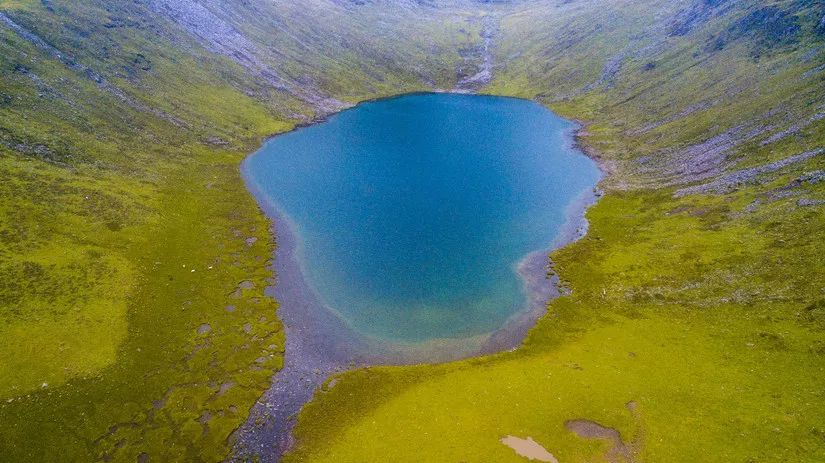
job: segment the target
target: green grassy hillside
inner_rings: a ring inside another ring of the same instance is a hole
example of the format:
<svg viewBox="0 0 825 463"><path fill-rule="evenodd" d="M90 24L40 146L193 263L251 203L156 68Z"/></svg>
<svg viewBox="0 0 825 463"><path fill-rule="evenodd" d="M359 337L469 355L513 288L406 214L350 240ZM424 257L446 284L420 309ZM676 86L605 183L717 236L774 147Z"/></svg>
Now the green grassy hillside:
<svg viewBox="0 0 825 463"><path fill-rule="evenodd" d="M268 224L239 179L238 164L264 138L365 99L412 91L455 88L531 98L586 124L580 139L610 174L602 184L606 194L589 212L588 237L551 255L570 295L554 301L523 347L512 353L436 366L365 369L341 375L306 408L299 420L293 461L459 461L520 461L499 439L509 434L533 438L563 461L604 461L607 457L654 461L824 461L825 271L823 264L825 108L825 12L821 1L552 1L480 2L310 0L306 2L153 0L147 2L0 0L0 455L6 461L217 461L229 454L233 433L282 363L283 338L273 302L263 294L274 243ZM564 426L570 419L588 419L619 430L628 450L617 457L606 440L582 439Z"/></svg>

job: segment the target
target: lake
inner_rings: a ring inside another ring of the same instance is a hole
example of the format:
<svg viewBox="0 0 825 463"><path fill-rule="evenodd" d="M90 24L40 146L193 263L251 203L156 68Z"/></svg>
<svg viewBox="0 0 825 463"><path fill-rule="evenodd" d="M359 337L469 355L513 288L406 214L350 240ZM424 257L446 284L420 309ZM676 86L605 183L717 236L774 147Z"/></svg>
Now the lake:
<svg viewBox="0 0 825 463"><path fill-rule="evenodd" d="M298 243L296 252L300 276L320 302L360 335L392 342L417 343L438 339L471 337L493 332L526 307L529 294L516 266L531 252L549 249L566 221L568 206L585 192L591 191L601 176L596 165L571 144L574 125L534 102L514 98L450 94L414 94L360 104L323 122L274 137L242 164L246 181L266 210L275 211L277 227L288 227Z"/></svg>

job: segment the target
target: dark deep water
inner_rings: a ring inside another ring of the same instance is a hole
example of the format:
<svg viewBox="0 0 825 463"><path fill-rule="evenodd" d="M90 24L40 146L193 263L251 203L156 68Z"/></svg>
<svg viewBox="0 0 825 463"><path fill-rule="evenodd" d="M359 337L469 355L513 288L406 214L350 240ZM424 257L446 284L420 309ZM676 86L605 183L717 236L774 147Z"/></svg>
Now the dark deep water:
<svg viewBox="0 0 825 463"><path fill-rule="evenodd" d="M264 205L286 219L297 242L297 254L302 276L319 300L361 335L392 342L420 342L443 338L464 338L491 332L503 326L511 316L526 306L527 294L515 267L528 253L549 248L565 221L567 208L575 198L594 187L600 176L596 165L570 144L573 125L534 102L513 98L448 94L416 94L362 104L332 117L327 121L273 138L243 164L244 175Z"/></svg>

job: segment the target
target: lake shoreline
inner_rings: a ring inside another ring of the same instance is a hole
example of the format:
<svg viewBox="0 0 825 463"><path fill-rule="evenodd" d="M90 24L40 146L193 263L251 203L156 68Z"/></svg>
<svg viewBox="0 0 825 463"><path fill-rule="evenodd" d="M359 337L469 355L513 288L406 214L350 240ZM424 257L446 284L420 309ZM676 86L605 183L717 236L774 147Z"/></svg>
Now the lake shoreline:
<svg viewBox="0 0 825 463"><path fill-rule="evenodd" d="M464 338L437 339L416 343L391 342L369 338L352 329L333 309L324 306L305 278L300 259L301 241L290 219L272 203L255 183L248 171L249 159L260 151L256 150L243 161L240 170L246 186L270 220L277 245L272 266L275 276L275 284L267 288L267 294L279 302L277 315L283 324L286 336L284 366L273 378L272 384L251 409L247 421L234 433L233 458L256 457L265 462L276 462L292 445L291 433L296 415L314 393L330 376L355 368L376 365L403 365L445 362L493 354L518 348L532 327L546 312L547 302L560 295L557 276L550 269L549 252L573 242L585 235L587 230L586 210L602 196L596 187L582 193L567 205L565 212L565 222L548 248L527 253L514 267L522 282L526 299L523 309L512 314L503 325L491 332ZM574 120L577 126L565 132L570 147L593 159L579 144L578 136L585 127ZM347 108L282 133L267 137L264 143L275 137L326 121L329 117L353 108ZM435 92L412 92L363 102L392 99L415 94L430 94ZM600 173L599 182L604 178L605 170L598 161Z"/></svg>

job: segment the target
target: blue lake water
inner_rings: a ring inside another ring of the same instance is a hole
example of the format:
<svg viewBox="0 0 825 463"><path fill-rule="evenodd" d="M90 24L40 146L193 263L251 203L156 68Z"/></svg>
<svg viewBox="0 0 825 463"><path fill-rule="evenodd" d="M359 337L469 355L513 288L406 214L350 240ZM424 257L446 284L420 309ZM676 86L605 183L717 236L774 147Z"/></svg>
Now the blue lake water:
<svg viewBox="0 0 825 463"><path fill-rule="evenodd" d="M259 197L286 218L300 243L299 255L302 275L321 301L361 334L392 341L413 342L480 335L501 327L509 317L525 307L526 294L515 267L525 254L550 247L565 220L567 207L578 195L593 188L600 176L596 165L570 144L572 124L535 103L519 99L473 95L417 94L361 104L332 117L327 121L272 138L243 164L244 175Z"/></svg>

